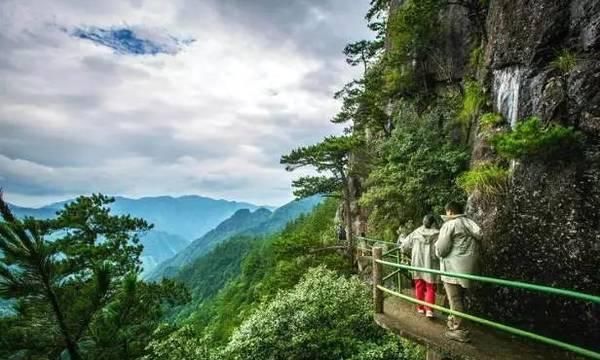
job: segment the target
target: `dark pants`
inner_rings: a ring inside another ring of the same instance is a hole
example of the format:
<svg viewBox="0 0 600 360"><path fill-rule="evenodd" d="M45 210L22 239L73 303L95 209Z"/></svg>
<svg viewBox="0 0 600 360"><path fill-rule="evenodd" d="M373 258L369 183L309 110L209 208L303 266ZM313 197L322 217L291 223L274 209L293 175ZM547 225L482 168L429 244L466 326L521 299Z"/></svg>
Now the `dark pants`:
<svg viewBox="0 0 600 360"><path fill-rule="evenodd" d="M465 288L457 284L452 284L444 282L444 286L450 306L450 309L456 311L464 313ZM464 320L458 316L449 315L447 325L450 330L458 330L467 331L464 327Z"/></svg>

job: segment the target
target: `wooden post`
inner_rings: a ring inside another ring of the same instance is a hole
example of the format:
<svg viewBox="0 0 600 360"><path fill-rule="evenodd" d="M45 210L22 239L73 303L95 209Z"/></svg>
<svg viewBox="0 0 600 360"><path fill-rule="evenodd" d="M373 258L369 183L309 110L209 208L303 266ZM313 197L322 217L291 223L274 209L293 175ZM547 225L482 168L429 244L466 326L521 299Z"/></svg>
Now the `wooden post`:
<svg viewBox="0 0 600 360"><path fill-rule="evenodd" d="M382 265L376 261L382 259L382 247L372 247L372 254L373 264L372 268L373 280L373 295L374 299L375 313L383 313L383 306L384 301L383 292L377 286L383 284L382 277L383 279L383 269Z"/></svg>

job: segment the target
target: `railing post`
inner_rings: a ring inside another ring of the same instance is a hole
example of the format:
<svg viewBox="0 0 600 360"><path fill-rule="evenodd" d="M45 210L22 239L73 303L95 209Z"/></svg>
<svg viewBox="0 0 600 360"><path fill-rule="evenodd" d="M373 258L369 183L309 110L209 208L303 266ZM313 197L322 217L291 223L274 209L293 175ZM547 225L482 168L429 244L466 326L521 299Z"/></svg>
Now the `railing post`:
<svg viewBox="0 0 600 360"><path fill-rule="evenodd" d="M382 285L383 271L383 265L376 261L382 259L382 247L372 247L372 256L373 264L372 268L373 280L373 297L375 309L375 313L383 313L384 298L383 293L378 287L378 285Z"/></svg>
<svg viewBox="0 0 600 360"><path fill-rule="evenodd" d="M397 275L397 280L398 290L401 294L403 289L402 279L402 275L399 271ZM398 249L396 249L396 262L398 263L402 263L401 256L401 251L398 247Z"/></svg>

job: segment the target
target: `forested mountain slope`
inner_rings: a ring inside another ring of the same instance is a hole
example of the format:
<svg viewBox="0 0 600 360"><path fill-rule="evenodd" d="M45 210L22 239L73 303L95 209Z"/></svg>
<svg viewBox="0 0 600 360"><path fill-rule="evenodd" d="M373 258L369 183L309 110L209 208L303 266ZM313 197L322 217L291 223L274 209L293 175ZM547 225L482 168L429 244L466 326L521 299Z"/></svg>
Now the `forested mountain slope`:
<svg viewBox="0 0 600 360"><path fill-rule="evenodd" d="M291 202L279 208L272 212L263 208L251 212L247 210L240 210L202 237L195 240L176 255L160 264L146 277L154 281L165 277L169 278L174 276L179 272L184 272L194 271L194 261L201 257L222 241L234 235L246 235L251 236L268 235L280 230L289 222L295 219L302 214L310 212L321 200L321 196L314 196L309 198Z"/></svg>

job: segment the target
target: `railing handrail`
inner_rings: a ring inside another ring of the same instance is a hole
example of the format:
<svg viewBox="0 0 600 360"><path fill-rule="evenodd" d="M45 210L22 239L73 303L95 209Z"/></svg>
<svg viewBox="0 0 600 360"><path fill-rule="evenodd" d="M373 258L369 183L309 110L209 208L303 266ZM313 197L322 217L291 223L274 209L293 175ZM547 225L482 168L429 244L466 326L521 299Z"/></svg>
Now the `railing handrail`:
<svg viewBox="0 0 600 360"><path fill-rule="evenodd" d="M382 247L373 247L373 289L375 308L376 313L383 313L383 292L385 292L410 302L422 305L425 305L443 312L461 317L520 336L548 344L566 350L595 359L600 359L600 353L561 341L499 323L462 312L458 312L435 304L431 304L383 287L383 265L391 266L400 269L418 271L442 275L456 278L460 278L518 288L537 291L562 296L570 297L595 303L600 303L600 297L594 295L563 289L516 281L501 279L470 274L457 273L411 266L382 260Z"/></svg>
<svg viewBox="0 0 600 360"><path fill-rule="evenodd" d="M575 298L600 304L600 296L593 295L570 290L523 282L476 275L470 274L456 273L424 268L417 267L380 260L376 260L378 263L403 269L408 270L424 272L446 276L496 284L511 287L548 293L562 296Z"/></svg>
<svg viewBox="0 0 600 360"><path fill-rule="evenodd" d="M369 238L360 236L355 236L356 239L363 240L368 242L381 243L397 246L397 243L393 242Z"/></svg>

